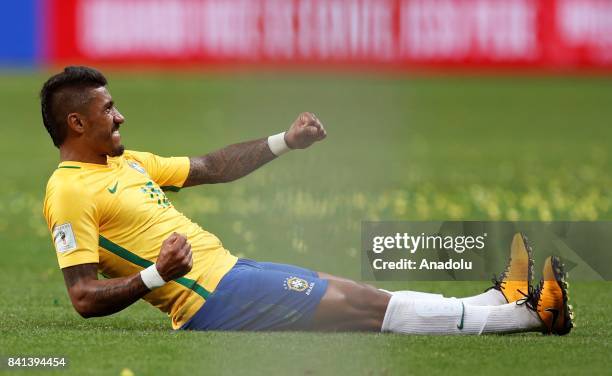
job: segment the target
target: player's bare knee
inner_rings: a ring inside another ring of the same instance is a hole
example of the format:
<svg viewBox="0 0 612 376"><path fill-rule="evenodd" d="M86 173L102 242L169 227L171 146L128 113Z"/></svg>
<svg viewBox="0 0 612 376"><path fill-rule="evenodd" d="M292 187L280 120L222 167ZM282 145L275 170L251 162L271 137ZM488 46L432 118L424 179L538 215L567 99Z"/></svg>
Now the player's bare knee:
<svg viewBox="0 0 612 376"><path fill-rule="evenodd" d="M368 314L384 312L388 303L389 295L365 285L356 285L347 296L350 305L360 311L368 312Z"/></svg>

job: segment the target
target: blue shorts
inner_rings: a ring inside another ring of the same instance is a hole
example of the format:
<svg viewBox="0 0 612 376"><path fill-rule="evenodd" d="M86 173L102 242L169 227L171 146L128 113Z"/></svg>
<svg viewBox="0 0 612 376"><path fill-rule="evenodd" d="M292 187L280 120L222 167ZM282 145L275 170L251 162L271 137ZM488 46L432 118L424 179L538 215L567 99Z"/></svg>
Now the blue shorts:
<svg viewBox="0 0 612 376"><path fill-rule="evenodd" d="M254 261L246 259L239 259L236 264L221 280L217 287L202 307L181 329L190 330L235 330L258 331L287 330L308 330L311 326L314 313L327 288L328 280L320 279L314 271L290 265Z"/></svg>

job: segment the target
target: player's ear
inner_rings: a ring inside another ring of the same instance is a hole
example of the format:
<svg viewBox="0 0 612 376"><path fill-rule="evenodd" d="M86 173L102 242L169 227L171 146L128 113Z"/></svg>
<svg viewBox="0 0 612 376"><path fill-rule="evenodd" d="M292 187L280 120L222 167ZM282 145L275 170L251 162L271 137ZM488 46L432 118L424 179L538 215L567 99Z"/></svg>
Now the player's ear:
<svg viewBox="0 0 612 376"><path fill-rule="evenodd" d="M85 133L84 132L84 126L81 115L77 113L69 113L67 116L67 123L70 129L75 132L79 134Z"/></svg>

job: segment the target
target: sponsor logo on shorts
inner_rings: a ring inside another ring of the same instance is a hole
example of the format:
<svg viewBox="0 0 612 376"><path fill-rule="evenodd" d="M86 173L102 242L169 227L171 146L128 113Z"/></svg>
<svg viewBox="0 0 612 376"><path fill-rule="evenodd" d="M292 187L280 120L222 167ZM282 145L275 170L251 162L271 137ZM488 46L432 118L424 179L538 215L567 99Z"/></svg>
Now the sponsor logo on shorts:
<svg viewBox="0 0 612 376"><path fill-rule="evenodd" d="M310 283L304 279L291 276L293 277L286 278L283 284L285 289L294 291L299 292L306 292L304 293L309 296L315 284L315 282Z"/></svg>

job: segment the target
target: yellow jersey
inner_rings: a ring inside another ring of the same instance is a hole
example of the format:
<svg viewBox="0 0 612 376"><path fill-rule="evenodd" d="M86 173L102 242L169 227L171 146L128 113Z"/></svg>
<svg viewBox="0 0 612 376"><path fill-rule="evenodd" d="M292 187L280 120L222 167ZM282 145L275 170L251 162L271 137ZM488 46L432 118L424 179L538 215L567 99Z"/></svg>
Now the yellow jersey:
<svg viewBox="0 0 612 376"><path fill-rule="evenodd" d="M185 157L163 158L150 153L126 151L119 157L108 157L106 165L67 161L61 162L48 181L43 211L54 243L60 268L89 263L97 263L99 272L107 278L123 277L135 274L156 262L163 241L174 232L184 234L192 246L193 262L192 270L183 277L169 282L145 295L143 299L169 315L174 329L179 328L197 312L225 274L233 267L238 259L226 250L218 238L191 221L176 209L164 194L164 190L180 190L189 172L189 159Z"/></svg>

